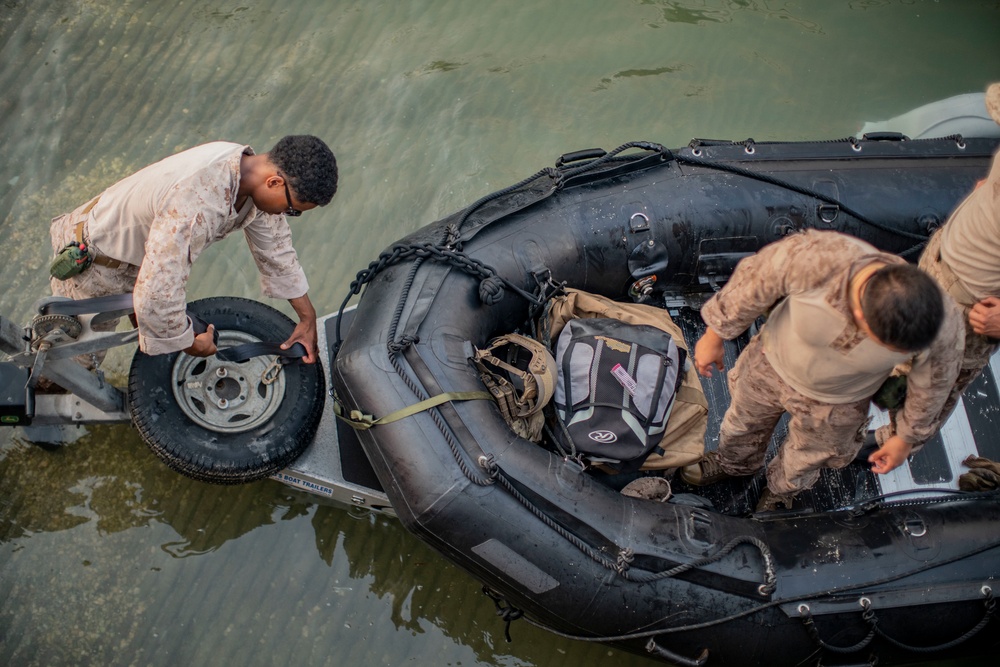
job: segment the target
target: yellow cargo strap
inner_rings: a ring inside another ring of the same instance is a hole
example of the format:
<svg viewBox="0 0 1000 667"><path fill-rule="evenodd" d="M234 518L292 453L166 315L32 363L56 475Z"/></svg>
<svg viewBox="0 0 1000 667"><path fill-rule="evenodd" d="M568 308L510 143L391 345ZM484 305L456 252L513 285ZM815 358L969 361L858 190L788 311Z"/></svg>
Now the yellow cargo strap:
<svg viewBox="0 0 1000 667"><path fill-rule="evenodd" d="M458 401L488 399L493 401L493 397L490 393L483 391L469 391L467 392L445 392L419 402L396 411L378 419L359 410L352 410L345 414L345 410L339 399L335 397L334 410L336 416L356 430L367 430L374 426L390 423L429 409L450 401Z"/></svg>

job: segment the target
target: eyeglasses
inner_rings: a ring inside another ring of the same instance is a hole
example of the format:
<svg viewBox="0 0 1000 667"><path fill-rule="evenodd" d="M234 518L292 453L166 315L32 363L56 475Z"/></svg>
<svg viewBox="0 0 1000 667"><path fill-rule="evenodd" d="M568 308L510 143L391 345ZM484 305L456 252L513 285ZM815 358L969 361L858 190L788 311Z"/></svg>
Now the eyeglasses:
<svg viewBox="0 0 1000 667"><path fill-rule="evenodd" d="M287 178L282 174L284 188L285 190L288 207L283 213L284 215L292 217L297 217L302 215L302 211L295 209L293 206L289 188L287 184Z"/></svg>

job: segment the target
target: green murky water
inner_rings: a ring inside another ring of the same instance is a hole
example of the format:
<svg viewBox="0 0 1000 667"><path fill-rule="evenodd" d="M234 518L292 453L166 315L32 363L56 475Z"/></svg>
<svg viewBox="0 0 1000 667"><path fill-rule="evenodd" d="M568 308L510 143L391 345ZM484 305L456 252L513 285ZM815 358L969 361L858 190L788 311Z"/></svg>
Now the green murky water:
<svg viewBox="0 0 1000 667"><path fill-rule="evenodd" d="M329 313L340 303L348 281L394 239L552 163L563 152L642 139L678 147L694 137L770 140L846 137L867 121L883 120L944 96L981 91L1000 76L1000 4L994 1L570 0L287 1L282 3L0 0L0 233L5 257L0 266L0 312L20 322L47 288L48 219L74 207L133 170L183 148L216 138L249 143L262 152L285 133L317 133L335 149L342 169L341 189L333 203L292 223L316 307ZM53 453L25 443L14 430L0 431L0 665L419 665L546 666L612 663L622 666L653 664L640 657L554 637L524 624L514 624L512 645L475 581L414 539L394 521L327 507L272 480L234 488L213 487L180 477L161 465L128 427L100 427ZM234 237L211 248L199 261L189 286L190 299L220 294L259 298L256 273L242 240ZM112 376L126 372L128 354L110 357Z"/></svg>

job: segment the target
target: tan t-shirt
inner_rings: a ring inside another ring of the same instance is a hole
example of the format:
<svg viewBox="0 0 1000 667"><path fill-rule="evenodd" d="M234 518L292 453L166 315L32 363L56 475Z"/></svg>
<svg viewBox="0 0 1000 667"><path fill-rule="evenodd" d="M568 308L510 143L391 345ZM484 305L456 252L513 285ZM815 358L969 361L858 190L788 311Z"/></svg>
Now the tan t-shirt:
<svg viewBox="0 0 1000 667"><path fill-rule="evenodd" d="M807 397L829 404L843 404L852 403L874 395L896 365L910 360L915 355L891 351L866 336L855 346L836 351L831 346L848 324L843 314L830 306L826 299L826 289L815 289L799 293L783 300L772 310L762 331L765 354L775 370L788 384Z"/></svg>
<svg viewBox="0 0 1000 667"><path fill-rule="evenodd" d="M960 283L976 302L988 296L1000 296L1000 153L994 158L988 177L957 208L941 231L941 258L954 274Z"/></svg>

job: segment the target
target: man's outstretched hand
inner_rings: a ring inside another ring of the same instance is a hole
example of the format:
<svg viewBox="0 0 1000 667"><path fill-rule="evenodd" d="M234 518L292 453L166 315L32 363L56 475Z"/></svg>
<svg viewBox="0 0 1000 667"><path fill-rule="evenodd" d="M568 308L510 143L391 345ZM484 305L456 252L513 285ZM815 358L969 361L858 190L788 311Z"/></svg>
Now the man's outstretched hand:
<svg viewBox="0 0 1000 667"><path fill-rule="evenodd" d="M724 358L724 340L709 327L696 343L694 351L694 361L695 367L699 374L707 378L712 376L712 366L714 365L721 371L725 371Z"/></svg>
<svg viewBox="0 0 1000 667"><path fill-rule="evenodd" d="M974 332L978 334L994 338L1000 338L1000 298L990 296L982 300L973 306L969 314L969 323Z"/></svg>
<svg viewBox="0 0 1000 667"><path fill-rule="evenodd" d="M207 330L201 334L195 335L193 343L191 346L183 350L187 355L198 357L208 357L214 355L217 351L214 338L215 336L215 325L209 324Z"/></svg>
<svg viewBox="0 0 1000 667"><path fill-rule="evenodd" d="M909 455L912 450L912 445L908 444L898 435L894 435L885 441L882 446L870 455L868 460L872 465L871 472L878 474L886 474L901 465Z"/></svg>
<svg viewBox="0 0 1000 667"><path fill-rule="evenodd" d="M318 357L318 336L316 312L307 294L300 297L288 300L299 317L299 322L288 339L280 347L286 350L296 343L300 343L306 348L306 356L302 358L305 363L315 363Z"/></svg>

